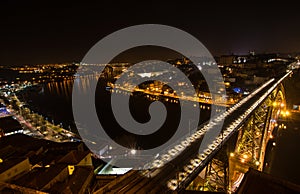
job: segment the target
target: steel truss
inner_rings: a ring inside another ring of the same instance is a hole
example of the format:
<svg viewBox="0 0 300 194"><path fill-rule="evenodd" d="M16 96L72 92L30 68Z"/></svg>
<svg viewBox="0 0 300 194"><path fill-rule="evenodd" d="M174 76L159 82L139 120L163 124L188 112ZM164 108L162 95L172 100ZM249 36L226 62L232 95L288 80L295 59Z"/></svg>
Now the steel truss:
<svg viewBox="0 0 300 194"><path fill-rule="evenodd" d="M234 184L240 182L244 174L250 167L255 169L262 170L265 151L267 143L272 136L274 125L273 121L278 118L278 110L280 110L285 102L284 89L281 83L252 114L245 123L239 130L235 142L235 148L230 150L226 144L215 157L211 161L198 176L202 180L195 183L194 181L186 188L189 190L197 190L232 193L234 189Z"/></svg>

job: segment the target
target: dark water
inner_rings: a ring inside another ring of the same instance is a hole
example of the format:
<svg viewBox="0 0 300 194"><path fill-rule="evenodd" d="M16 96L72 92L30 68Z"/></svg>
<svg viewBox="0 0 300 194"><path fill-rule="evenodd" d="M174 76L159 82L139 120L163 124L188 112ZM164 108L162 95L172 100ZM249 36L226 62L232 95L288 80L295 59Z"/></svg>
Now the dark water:
<svg viewBox="0 0 300 194"><path fill-rule="evenodd" d="M41 114L49 120L54 122L56 124L62 124L65 129L70 129L74 132L78 131L74 122L72 110L72 89L74 81L72 80L64 80L66 81L61 81L46 83L35 89L29 89L19 94L19 97L29 105L30 109ZM130 140L134 139L139 146L147 149L151 143L143 140L147 139L157 139L156 144L161 144L165 141L170 138L178 126L180 118L180 105L175 103L168 103L162 100L167 110L167 118L159 133L150 134L153 136L146 138L140 138L121 129L114 117L111 111L110 100L110 93L105 90L106 83L99 81L96 94L97 101L95 101L96 108L100 122L107 131L111 131L112 128L115 133L108 134L119 143L125 145L129 139ZM154 101L148 100L142 93L135 93L130 99L130 109L133 116L137 121L142 123L147 122L150 118L148 112L149 105ZM201 110L199 125L209 119L210 113L209 105L205 105L206 109L199 109ZM83 90L89 87L89 79L96 79L94 78L87 78L86 81L82 82L83 86Z"/></svg>
<svg viewBox="0 0 300 194"><path fill-rule="evenodd" d="M31 110L38 113L43 115L46 119L57 124L62 124L64 128L68 129L70 128L75 131L76 127L74 121L72 111L72 103L71 99L73 83L73 80L66 80L64 81L52 82L39 85L39 86L32 89L28 89L18 94L20 100L26 102L29 106Z"/></svg>

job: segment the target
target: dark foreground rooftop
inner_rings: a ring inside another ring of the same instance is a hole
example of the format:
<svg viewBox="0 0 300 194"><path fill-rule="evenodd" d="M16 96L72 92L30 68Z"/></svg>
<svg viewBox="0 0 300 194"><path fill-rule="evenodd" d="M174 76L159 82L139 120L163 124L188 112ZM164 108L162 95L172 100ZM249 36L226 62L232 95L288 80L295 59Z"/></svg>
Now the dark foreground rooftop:
<svg viewBox="0 0 300 194"><path fill-rule="evenodd" d="M258 193L267 194L281 193L288 194L293 194L300 193L300 185L297 185L280 178L272 176L272 175L261 172L250 168L248 172L245 175L239 187L236 192L238 194L251 194L253 193L260 194Z"/></svg>

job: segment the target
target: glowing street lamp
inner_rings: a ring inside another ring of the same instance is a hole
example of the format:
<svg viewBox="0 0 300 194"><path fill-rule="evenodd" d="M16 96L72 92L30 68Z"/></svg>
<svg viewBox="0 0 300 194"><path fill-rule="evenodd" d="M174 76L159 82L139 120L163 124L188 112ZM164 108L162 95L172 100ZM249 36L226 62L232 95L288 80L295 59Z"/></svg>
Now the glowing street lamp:
<svg viewBox="0 0 300 194"><path fill-rule="evenodd" d="M287 117L288 115L289 117L290 113L287 109L285 113Z"/></svg>
<svg viewBox="0 0 300 194"><path fill-rule="evenodd" d="M137 151L134 149L133 149L129 152L133 155L135 155Z"/></svg>

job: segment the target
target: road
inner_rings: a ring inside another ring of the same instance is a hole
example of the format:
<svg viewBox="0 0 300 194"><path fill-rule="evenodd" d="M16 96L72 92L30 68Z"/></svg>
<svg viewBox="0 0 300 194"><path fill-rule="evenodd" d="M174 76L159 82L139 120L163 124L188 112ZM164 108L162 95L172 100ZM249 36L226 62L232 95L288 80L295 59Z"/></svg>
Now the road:
<svg viewBox="0 0 300 194"><path fill-rule="evenodd" d="M11 88L9 87L0 89L1 95L6 96L7 99L11 101L16 101L19 110L14 110L12 104L8 105L7 109L12 116L22 125L25 130L25 133L32 136L58 142L70 142L74 138L78 139L78 135L71 132L67 130L53 124L49 122L42 116L35 113L31 113L31 112L28 108L24 108L23 105L24 103L20 102L18 98L14 93L15 91L19 91L31 86L31 85L15 85ZM29 112L26 114L28 118L23 117L25 112ZM4 90L5 92L1 91Z"/></svg>
<svg viewBox="0 0 300 194"><path fill-rule="evenodd" d="M226 101L220 97L219 98L215 97L214 102L212 98L207 95L207 97L199 97L187 96L183 94L179 95L176 95L172 93L163 93L162 95L162 91L158 90L148 90L139 88L135 88L133 86L129 87L116 86L113 91L121 93L126 93L130 94L132 92L130 88L134 88L135 89L132 91L139 92L153 96L158 96L170 99L170 100L173 99L185 100L188 101L201 103L206 104L216 104L214 105L229 107L227 106L232 105L236 102ZM174 100L175 103L179 103L178 102L177 100L176 101Z"/></svg>

